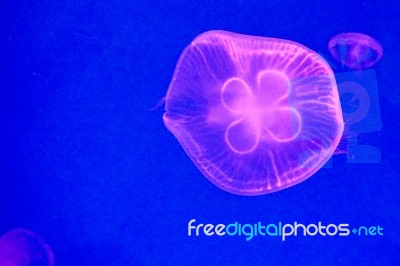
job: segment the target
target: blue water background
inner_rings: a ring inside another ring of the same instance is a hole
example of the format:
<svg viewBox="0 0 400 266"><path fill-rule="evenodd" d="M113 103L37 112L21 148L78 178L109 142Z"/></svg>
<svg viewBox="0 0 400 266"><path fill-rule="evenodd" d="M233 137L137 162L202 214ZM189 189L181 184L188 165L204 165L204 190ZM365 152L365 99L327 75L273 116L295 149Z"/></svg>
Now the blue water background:
<svg viewBox="0 0 400 266"><path fill-rule="evenodd" d="M400 3L392 1L117 1L5 1L1 3L0 132L0 234L17 227L23 227L35 231L47 241L55 253L56 265L370 265L400 265L400 204L399 166L400 98L399 69ZM306 181L289 189L260 197L245 197L230 194L214 186L195 167L172 134L165 128L162 121L163 107L156 107L167 91L179 55L196 35L211 29L220 29L246 34L289 39L303 44L333 61L327 50L328 40L337 33L355 31L370 35L379 41L384 49L384 57L375 67L382 128L368 140L382 152L380 163L349 164L343 155L333 158L331 167L322 169ZM241 237L187 237L187 223L194 218L199 223L287 223L347 223L351 226L380 226L384 228L384 236L312 237L293 237L284 242L277 237L255 237L250 242Z"/></svg>

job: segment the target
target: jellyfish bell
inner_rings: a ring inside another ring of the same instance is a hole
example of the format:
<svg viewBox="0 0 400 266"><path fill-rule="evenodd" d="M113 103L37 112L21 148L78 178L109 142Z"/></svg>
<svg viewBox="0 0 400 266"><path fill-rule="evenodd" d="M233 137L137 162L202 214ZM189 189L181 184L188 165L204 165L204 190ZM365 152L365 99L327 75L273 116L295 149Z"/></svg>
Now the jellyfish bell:
<svg viewBox="0 0 400 266"><path fill-rule="evenodd" d="M330 52L334 59L341 63L342 65L352 69L364 69L369 68L373 66L381 59L383 55L383 51L382 47L379 42L370 36L360 33L348 32L350 33L341 33L331 38L328 44L328 48Z"/></svg>
<svg viewBox="0 0 400 266"><path fill-rule="evenodd" d="M320 169L335 151L343 131L343 119L334 75L328 64L318 54L302 45L291 41L272 38L250 36L223 31L210 31L200 35L182 52L166 95L165 102L164 124L175 136L187 154L200 171L213 183L220 188L234 194L245 195L261 195L284 189L304 181Z"/></svg>
<svg viewBox="0 0 400 266"><path fill-rule="evenodd" d="M29 230L20 228L6 232L0 239L0 265L21 266L31 265L54 266L54 256L52 251L49 245L45 243L43 239L35 233Z"/></svg>

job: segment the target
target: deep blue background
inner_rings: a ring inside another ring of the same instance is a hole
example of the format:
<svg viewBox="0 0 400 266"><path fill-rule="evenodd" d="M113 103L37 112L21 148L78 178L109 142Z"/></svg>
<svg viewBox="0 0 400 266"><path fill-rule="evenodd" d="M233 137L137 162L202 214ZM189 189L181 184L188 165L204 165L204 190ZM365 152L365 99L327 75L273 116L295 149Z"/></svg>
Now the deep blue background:
<svg viewBox="0 0 400 266"><path fill-rule="evenodd" d="M399 159L400 105L399 63L400 5L385 1L213 1L72 1L2 1L1 6L0 146L0 234L16 227L28 228L43 236L53 249L57 265L178 265L182 263L203 265L222 264L298 264L317 265L360 264L400 265ZM280 192L258 197L236 196L220 190L203 177L186 155L177 141L162 123L163 107L155 108L166 92L180 53L197 34L212 29L222 29L246 34L273 37L297 41L328 57L327 44L332 35L342 32L355 31L365 33L379 40L384 49L384 57L375 67L378 87L383 129L374 136L374 142L382 154L381 164L347 164L336 157L331 168L322 169L306 182ZM348 223L352 225L381 225L384 229L384 237L296 237L284 242L277 238L259 237L247 242L242 237L187 237L187 222L193 218L202 223L258 222Z"/></svg>

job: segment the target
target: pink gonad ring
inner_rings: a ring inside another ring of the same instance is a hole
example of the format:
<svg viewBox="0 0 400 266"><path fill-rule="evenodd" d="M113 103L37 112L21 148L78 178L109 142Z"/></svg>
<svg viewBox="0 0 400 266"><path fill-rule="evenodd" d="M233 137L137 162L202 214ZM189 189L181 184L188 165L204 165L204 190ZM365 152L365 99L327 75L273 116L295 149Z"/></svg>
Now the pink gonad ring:
<svg viewBox="0 0 400 266"><path fill-rule="evenodd" d="M259 195L281 190L299 183L308 178L320 169L332 155L343 133L343 121L337 88L333 72L329 66L319 55L302 45L291 41L272 38L250 36L221 31L210 31L197 36L181 55L166 96L164 123L178 140L187 154L202 173L213 183L220 188L233 194L246 195Z"/></svg>

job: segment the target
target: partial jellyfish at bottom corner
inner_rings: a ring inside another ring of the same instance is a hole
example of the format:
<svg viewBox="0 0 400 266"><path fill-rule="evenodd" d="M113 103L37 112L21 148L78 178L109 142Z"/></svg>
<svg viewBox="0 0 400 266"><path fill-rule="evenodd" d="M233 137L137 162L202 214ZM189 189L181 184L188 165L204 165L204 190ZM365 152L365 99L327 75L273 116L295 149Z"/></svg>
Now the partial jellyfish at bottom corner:
<svg viewBox="0 0 400 266"><path fill-rule="evenodd" d="M0 266L54 266L54 255L49 245L44 241L42 237L31 231L23 228L19 228L6 232L0 239Z"/></svg>

